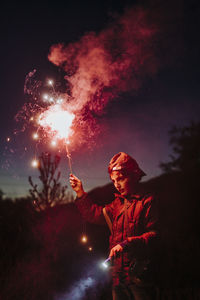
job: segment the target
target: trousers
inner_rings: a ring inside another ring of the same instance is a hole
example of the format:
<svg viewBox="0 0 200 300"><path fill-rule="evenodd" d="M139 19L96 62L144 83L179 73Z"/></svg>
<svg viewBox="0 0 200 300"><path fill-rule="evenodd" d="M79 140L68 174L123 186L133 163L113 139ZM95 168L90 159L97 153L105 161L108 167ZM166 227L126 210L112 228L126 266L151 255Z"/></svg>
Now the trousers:
<svg viewBox="0 0 200 300"><path fill-rule="evenodd" d="M112 294L113 300L155 300L156 298L156 289L153 287L147 287L139 286L135 284L126 285L122 283L118 284L120 285L114 286L113 286L112 290Z"/></svg>

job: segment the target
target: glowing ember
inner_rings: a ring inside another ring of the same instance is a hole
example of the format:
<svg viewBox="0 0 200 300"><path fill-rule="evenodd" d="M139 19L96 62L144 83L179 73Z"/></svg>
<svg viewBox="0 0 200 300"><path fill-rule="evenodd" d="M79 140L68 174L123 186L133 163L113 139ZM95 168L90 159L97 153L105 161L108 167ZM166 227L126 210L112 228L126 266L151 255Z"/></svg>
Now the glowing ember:
<svg viewBox="0 0 200 300"><path fill-rule="evenodd" d="M51 106L39 116L39 120L38 121L39 125L43 127L45 130L50 131L55 134L57 138L61 139L68 138L71 133L72 133L71 126L74 119L74 114L70 113L66 110L62 108L59 104L56 104Z"/></svg>
<svg viewBox="0 0 200 300"><path fill-rule="evenodd" d="M39 164L38 160L34 159L31 163L31 166L35 168L36 168L40 165Z"/></svg>
<svg viewBox="0 0 200 300"><path fill-rule="evenodd" d="M54 148L57 144L56 141L53 140L51 143L51 144Z"/></svg>
<svg viewBox="0 0 200 300"><path fill-rule="evenodd" d="M87 237L84 235L83 237L82 235L81 241L84 243L88 242L87 241Z"/></svg>
<svg viewBox="0 0 200 300"><path fill-rule="evenodd" d="M63 101L63 99L57 99L56 103L59 104L61 104Z"/></svg>
<svg viewBox="0 0 200 300"><path fill-rule="evenodd" d="M53 80L48 80L48 84L51 85L53 85Z"/></svg>
<svg viewBox="0 0 200 300"><path fill-rule="evenodd" d="M88 250L91 251L94 249L91 247L89 247Z"/></svg>
<svg viewBox="0 0 200 300"><path fill-rule="evenodd" d="M37 133L34 133L33 135L33 139L38 139L38 137L39 137Z"/></svg>
<svg viewBox="0 0 200 300"><path fill-rule="evenodd" d="M44 94L43 97L44 100L48 100L49 96L46 94Z"/></svg>

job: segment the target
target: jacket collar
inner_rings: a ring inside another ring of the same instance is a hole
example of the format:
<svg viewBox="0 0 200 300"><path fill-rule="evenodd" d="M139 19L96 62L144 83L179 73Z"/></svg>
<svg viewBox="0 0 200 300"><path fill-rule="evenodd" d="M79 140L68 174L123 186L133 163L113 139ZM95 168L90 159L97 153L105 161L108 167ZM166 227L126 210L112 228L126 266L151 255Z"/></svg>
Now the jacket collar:
<svg viewBox="0 0 200 300"><path fill-rule="evenodd" d="M115 192L115 197L121 199L119 200L124 201L126 199L129 201L127 202L131 202L135 200L139 200L143 197L141 195L137 194L133 194L128 197L126 197L120 194L116 193Z"/></svg>

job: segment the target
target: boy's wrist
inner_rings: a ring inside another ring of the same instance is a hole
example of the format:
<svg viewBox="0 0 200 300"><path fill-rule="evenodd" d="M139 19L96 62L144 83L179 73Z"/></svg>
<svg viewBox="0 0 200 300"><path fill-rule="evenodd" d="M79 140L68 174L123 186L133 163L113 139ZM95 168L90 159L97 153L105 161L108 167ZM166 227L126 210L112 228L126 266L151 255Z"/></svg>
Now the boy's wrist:
<svg viewBox="0 0 200 300"><path fill-rule="evenodd" d="M85 194L84 190L81 190L77 192L77 197L80 198Z"/></svg>

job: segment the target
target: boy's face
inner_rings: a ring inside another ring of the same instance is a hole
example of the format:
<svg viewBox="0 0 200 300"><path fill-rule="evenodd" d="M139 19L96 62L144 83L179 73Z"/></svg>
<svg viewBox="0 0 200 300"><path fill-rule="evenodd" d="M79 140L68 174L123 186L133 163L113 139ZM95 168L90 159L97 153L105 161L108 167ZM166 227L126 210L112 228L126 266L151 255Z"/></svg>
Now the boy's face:
<svg viewBox="0 0 200 300"><path fill-rule="evenodd" d="M134 191L134 189L135 185L133 180L128 176L123 175L122 173L118 171L115 171L111 173L111 179L115 187L119 192L122 196L124 196L131 195Z"/></svg>

